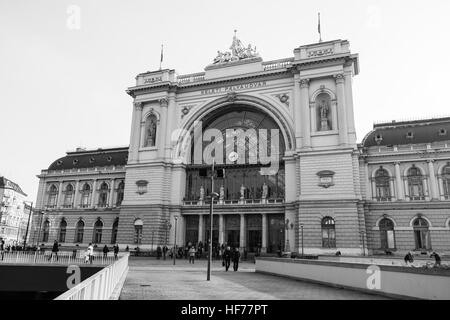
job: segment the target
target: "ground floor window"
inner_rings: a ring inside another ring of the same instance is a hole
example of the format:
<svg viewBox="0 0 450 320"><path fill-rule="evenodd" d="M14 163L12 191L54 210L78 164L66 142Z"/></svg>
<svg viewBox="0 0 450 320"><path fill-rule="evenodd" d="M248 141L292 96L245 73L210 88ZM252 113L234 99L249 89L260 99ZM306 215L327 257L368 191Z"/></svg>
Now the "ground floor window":
<svg viewBox="0 0 450 320"><path fill-rule="evenodd" d="M380 234L381 246L382 249L394 249L395 247L395 242L394 225L393 221L387 218L383 218L379 223Z"/></svg>
<svg viewBox="0 0 450 320"><path fill-rule="evenodd" d="M417 218L413 223L414 236L415 242L416 250L427 250L431 249L431 241L429 227L428 223L425 219L421 218Z"/></svg>
<svg viewBox="0 0 450 320"><path fill-rule="evenodd" d="M322 247L327 248L335 248L336 246L336 240L335 223L334 219L330 217L326 217L322 219Z"/></svg>
<svg viewBox="0 0 450 320"><path fill-rule="evenodd" d="M142 243L143 229L143 223L141 219L137 219L134 223L135 232L134 233L134 243L136 244L140 244Z"/></svg>

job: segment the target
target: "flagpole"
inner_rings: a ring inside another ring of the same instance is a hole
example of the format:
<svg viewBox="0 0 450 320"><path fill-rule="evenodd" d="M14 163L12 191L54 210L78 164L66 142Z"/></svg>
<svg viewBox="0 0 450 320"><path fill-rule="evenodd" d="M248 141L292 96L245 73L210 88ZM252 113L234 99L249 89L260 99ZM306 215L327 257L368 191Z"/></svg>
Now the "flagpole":
<svg viewBox="0 0 450 320"><path fill-rule="evenodd" d="M159 70L163 69L162 68L163 54L163 43L161 46L161 50L160 65Z"/></svg>
<svg viewBox="0 0 450 320"><path fill-rule="evenodd" d="M322 42L321 33L320 18L320 11L318 14L318 26L319 38L319 42Z"/></svg>

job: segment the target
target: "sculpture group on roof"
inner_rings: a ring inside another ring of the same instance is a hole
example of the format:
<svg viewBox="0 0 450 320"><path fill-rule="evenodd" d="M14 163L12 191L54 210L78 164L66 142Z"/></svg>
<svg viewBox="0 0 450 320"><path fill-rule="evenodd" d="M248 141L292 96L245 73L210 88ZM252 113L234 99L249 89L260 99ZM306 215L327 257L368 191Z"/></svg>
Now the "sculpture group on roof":
<svg viewBox="0 0 450 320"><path fill-rule="evenodd" d="M248 46L244 46L242 42L236 36L236 29L234 35L232 44L230 47L230 51L226 51L224 52L218 51L213 63L215 64L231 62L249 58L257 57L260 55L256 51L256 47L252 47L250 43Z"/></svg>

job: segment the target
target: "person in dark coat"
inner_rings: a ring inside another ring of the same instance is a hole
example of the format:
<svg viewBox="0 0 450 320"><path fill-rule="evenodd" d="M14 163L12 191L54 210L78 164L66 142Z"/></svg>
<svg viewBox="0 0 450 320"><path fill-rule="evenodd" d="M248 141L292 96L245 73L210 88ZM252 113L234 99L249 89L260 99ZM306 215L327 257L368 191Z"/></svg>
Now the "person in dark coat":
<svg viewBox="0 0 450 320"><path fill-rule="evenodd" d="M59 245L57 241L55 240L53 245L51 253L48 259L50 261L52 258L54 253L56 255L56 259L58 262L58 257Z"/></svg>
<svg viewBox="0 0 450 320"><path fill-rule="evenodd" d="M235 248L235 250L232 255L233 265L233 267L234 271L238 271L238 267L240 258L240 253L239 248Z"/></svg>
<svg viewBox="0 0 450 320"><path fill-rule="evenodd" d="M118 257L119 248L118 244L115 244L114 249L114 257L117 261Z"/></svg>
<svg viewBox="0 0 450 320"><path fill-rule="evenodd" d="M232 253L231 252L230 247L227 247L224 252L223 255L223 260L225 265L225 269L227 272L230 266Z"/></svg>
<svg viewBox="0 0 450 320"><path fill-rule="evenodd" d="M158 246L157 249L157 259L160 259L162 254L162 250L160 246Z"/></svg>
<svg viewBox="0 0 450 320"><path fill-rule="evenodd" d="M163 255L163 259L166 260L166 256L168 251L168 248L165 244L162 249Z"/></svg>
<svg viewBox="0 0 450 320"><path fill-rule="evenodd" d="M106 258L107 258L108 253L109 251L109 249L106 244L103 248L103 257Z"/></svg>
<svg viewBox="0 0 450 320"><path fill-rule="evenodd" d="M434 256L435 262L435 267L440 266L441 264L441 258L434 250L433 252L430 256L432 259Z"/></svg>
<svg viewBox="0 0 450 320"><path fill-rule="evenodd" d="M414 259L411 253L412 252L409 252L405 255L404 260L407 265L409 265L409 263L413 263Z"/></svg>

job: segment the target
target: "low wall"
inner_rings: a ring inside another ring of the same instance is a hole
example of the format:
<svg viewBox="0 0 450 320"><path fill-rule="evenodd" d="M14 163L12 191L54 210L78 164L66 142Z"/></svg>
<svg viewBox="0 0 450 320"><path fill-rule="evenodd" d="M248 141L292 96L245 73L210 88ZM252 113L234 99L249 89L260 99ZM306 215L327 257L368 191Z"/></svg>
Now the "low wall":
<svg viewBox="0 0 450 320"><path fill-rule="evenodd" d="M418 268L409 267L378 265L380 266L360 263L352 263L329 261L320 261L278 258L257 258L255 268L256 272L271 274L282 276L334 286L353 289L368 293L379 294L397 298L442 299L450 299L450 271L434 269L426 270Z"/></svg>

